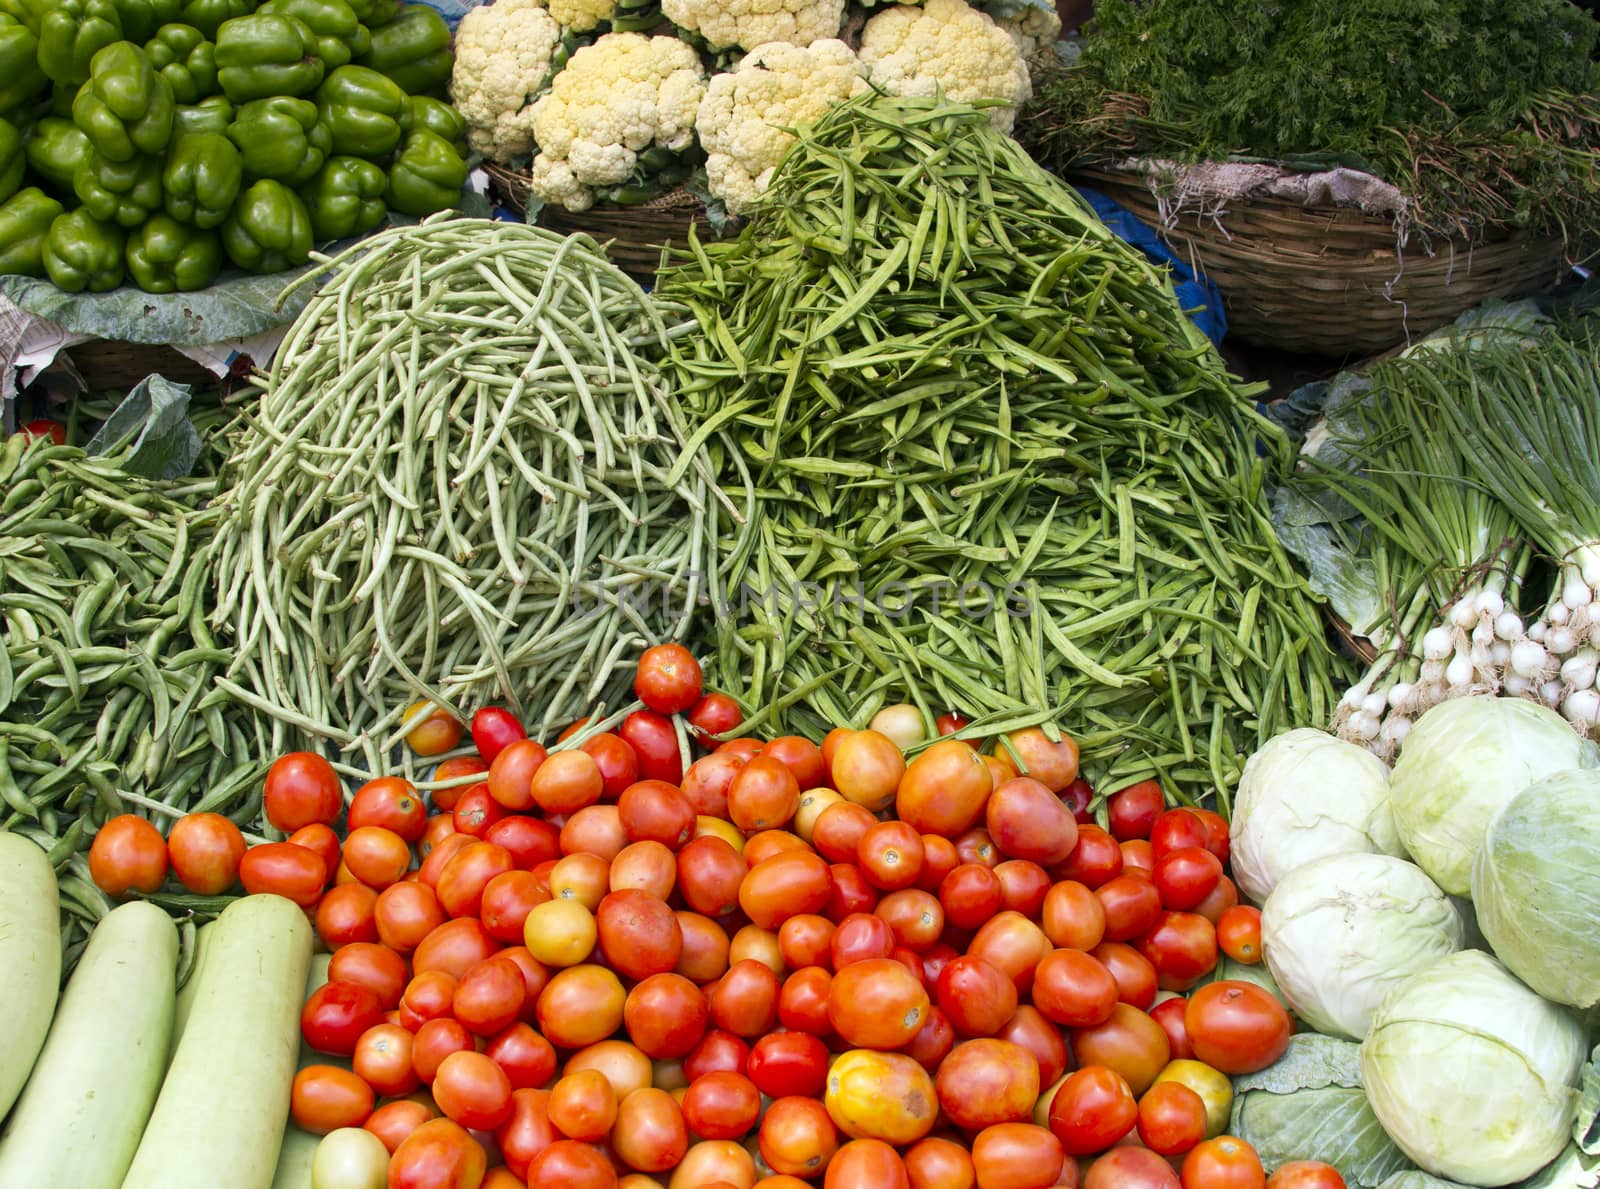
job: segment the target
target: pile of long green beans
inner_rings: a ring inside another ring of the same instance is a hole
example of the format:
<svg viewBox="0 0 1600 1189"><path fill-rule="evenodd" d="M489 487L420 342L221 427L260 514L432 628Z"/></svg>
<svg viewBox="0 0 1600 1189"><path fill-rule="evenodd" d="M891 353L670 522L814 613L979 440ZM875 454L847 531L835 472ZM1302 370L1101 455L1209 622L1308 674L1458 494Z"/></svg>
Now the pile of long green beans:
<svg viewBox="0 0 1600 1189"><path fill-rule="evenodd" d="M714 672L766 726L818 734L836 723L864 724L884 703L912 699L929 719L948 709L973 717L970 736L1048 720L1080 741L1086 773L1101 793L1157 775L1180 797L1227 796L1247 753L1282 728L1327 721L1337 667L1308 588L1275 540L1261 490L1268 475L1288 462L1288 449L1181 311L1167 276L1112 236L1076 197L973 109L941 101L866 96L835 108L797 142L739 238L701 245L663 275L659 294L690 306L703 333L675 343L674 374L719 460L725 488L753 507L752 530L719 514Z"/></svg>
<svg viewBox="0 0 1600 1189"><path fill-rule="evenodd" d="M0 828L28 837L45 849L59 873L69 964L107 904L89 879L84 855L99 825L118 813L139 812L163 826L184 812L219 811L245 825L259 810L259 779L274 740L212 685L230 657L206 627L205 571L198 563L210 515L189 510L205 497L203 482L193 490L132 479L109 460L18 434L0 448L0 733Z"/></svg>
<svg viewBox="0 0 1600 1189"><path fill-rule="evenodd" d="M644 646L680 635L697 604L705 562L705 511L715 497L708 459L690 453L681 416L650 360L673 334L645 294L586 237L565 238L533 226L471 219L437 219L380 233L330 262L328 278L292 327L230 447L213 556L214 623L238 653L221 686L311 740L333 744L374 771L422 712L406 717L409 704L422 700L464 719L488 701L508 705L537 733L625 699L632 663Z"/></svg>

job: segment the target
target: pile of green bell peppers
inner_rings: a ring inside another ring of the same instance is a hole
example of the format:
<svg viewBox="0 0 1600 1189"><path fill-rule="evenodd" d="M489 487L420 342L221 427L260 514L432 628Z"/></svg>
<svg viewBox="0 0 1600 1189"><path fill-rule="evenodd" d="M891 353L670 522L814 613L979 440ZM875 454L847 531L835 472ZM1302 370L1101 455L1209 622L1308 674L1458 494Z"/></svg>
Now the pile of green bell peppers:
<svg viewBox="0 0 1600 1189"><path fill-rule="evenodd" d="M444 99L453 63L450 29L435 8L396 0L0 0L0 272L48 278L64 290L100 292L130 282L150 292L191 291L211 284L226 264L263 274L304 264L316 244L361 235L383 224L390 209L415 218L455 206L465 181L464 120Z"/></svg>

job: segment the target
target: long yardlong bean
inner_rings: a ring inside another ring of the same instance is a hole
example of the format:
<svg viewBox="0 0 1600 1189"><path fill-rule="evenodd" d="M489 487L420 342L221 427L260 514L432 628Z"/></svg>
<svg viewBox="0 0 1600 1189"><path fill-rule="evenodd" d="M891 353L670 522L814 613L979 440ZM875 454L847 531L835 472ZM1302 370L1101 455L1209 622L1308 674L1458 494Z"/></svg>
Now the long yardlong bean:
<svg viewBox="0 0 1600 1189"><path fill-rule="evenodd" d="M223 687L312 741L331 742L374 767L407 728L406 707L422 699L464 716L488 700L509 704L541 733L627 693L626 664L649 643L681 635L698 606L708 547L699 519L713 503L732 509L711 486L713 470L646 353L662 353L672 334L655 305L585 237L567 239L526 225L470 220L436 220L379 234L330 263L331 276L297 319L250 408L226 466L222 521L213 548L214 626L237 644Z"/></svg>
<svg viewBox="0 0 1600 1189"><path fill-rule="evenodd" d="M1284 444L1181 311L1165 276L1112 236L1071 191L1044 173L980 114L942 101L867 96L837 108L798 140L739 238L691 246L683 262L665 273L659 293L692 309L703 333L675 342L673 370L703 438L715 444L728 490L756 509L753 532L714 506L720 619L708 637L717 677L773 728L819 735L842 718L860 725L891 700L968 714L974 734L1049 720L1081 737L1086 772L1102 791L1160 774L1183 796L1226 795L1248 751L1291 722L1319 721L1332 704L1335 664L1308 588L1285 561L1260 502L1263 476L1288 459Z"/></svg>

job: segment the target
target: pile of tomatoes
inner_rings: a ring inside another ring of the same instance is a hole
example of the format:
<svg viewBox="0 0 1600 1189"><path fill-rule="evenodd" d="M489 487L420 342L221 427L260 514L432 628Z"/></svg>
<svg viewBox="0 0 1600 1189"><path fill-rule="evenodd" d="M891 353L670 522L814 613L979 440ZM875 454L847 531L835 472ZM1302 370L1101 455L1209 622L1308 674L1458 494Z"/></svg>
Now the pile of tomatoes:
<svg viewBox="0 0 1600 1189"><path fill-rule="evenodd" d="M1096 826L1072 741L1031 728L979 746L947 737L920 747L897 715L868 730L834 730L823 742L711 738L739 724L733 702L701 693L699 668L682 648L648 651L635 687L647 708L577 746L547 751L502 710L482 711L470 726L476 753L442 761L431 802L395 776L370 780L350 799L342 842L333 828L346 807L337 774L320 757L301 752L278 759L266 780L265 815L290 841L250 847L236 863L246 890L285 894L307 908L332 955L326 983L303 1006L304 1040L336 1060L301 1069L291 1097L294 1120L313 1133L365 1126L390 1150L390 1189L510 1189L522 1185L633 1189L858 1189L1328 1189L1345 1184L1330 1166L1305 1162L1267 1176L1250 1145L1226 1134L1233 1075L1265 1068L1285 1052L1293 1024L1279 1001L1252 981L1208 981L1222 950L1244 964L1259 960L1259 913L1240 905L1227 873L1227 823L1206 810L1168 809L1156 783L1133 786L1108 800L1109 830ZM460 725L430 718L412 745L439 755L463 737ZM670 715L685 714L705 754L684 769Z"/></svg>

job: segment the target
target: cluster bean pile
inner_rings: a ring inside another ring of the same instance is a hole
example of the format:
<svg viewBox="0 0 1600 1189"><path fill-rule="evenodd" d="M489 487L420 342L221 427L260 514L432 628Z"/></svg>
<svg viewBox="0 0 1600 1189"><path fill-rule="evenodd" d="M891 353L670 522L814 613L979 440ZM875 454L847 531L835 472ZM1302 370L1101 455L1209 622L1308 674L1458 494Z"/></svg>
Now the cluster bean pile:
<svg viewBox="0 0 1600 1189"><path fill-rule="evenodd" d="M1168 282L976 110L938 100L866 96L835 107L789 152L765 201L737 239L695 246L691 258L664 273L661 294L691 307L703 332L674 345L680 391L721 458L724 484L752 502L751 527L727 517L718 523L716 675L752 707L773 708L772 728L819 736L833 723L865 723L881 705L911 699L928 717L959 710L984 734L1049 721L1074 724L1088 776L1106 792L1157 773L1186 795L1232 786L1245 752L1293 723L1323 721L1332 710L1334 665L1311 597L1275 541L1261 487L1285 458L1285 446L1181 311Z"/></svg>
<svg viewBox="0 0 1600 1189"><path fill-rule="evenodd" d="M646 353L659 350L671 333L645 295L585 237L566 239L526 225L456 219L383 232L333 262L331 277L298 319L231 449L214 556L214 623L232 627L237 656L222 684L302 732L374 757L403 735L413 700L426 699L463 720L480 704L497 700L542 716L544 731L625 693L629 667L646 644L680 634L695 606L710 472L685 450L686 431Z"/></svg>

